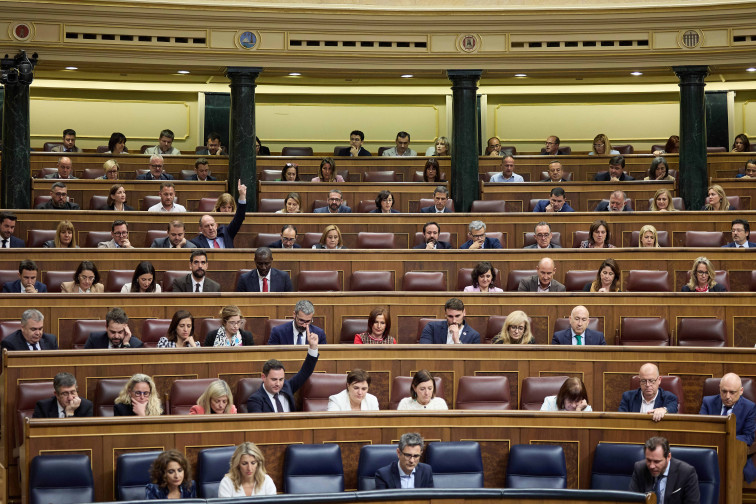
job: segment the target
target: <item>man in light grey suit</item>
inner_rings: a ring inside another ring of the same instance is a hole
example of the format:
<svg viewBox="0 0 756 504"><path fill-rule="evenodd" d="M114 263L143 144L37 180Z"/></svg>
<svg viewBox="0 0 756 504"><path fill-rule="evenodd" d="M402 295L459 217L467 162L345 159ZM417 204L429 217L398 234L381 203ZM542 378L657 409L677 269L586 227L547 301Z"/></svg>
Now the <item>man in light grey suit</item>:
<svg viewBox="0 0 756 504"><path fill-rule="evenodd" d="M183 222L179 220L173 220L168 225L168 236L155 239L151 245L151 248L187 248L192 249L197 247L185 238L185 226Z"/></svg>
<svg viewBox="0 0 756 504"><path fill-rule="evenodd" d="M129 240L129 234L127 221L121 220L115 220L112 225L111 232L112 239L107 241L98 243L97 248L133 248Z"/></svg>
<svg viewBox="0 0 756 504"><path fill-rule="evenodd" d="M521 280L517 291L524 292L566 292L565 286L552 278L556 270L555 262L550 258L544 256L539 262L537 266L537 274L525 279Z"/></svg>
<svg viewBox="0 0 756 504"><path fill-rule="evenodd" d="M562 246L551 242L553 236L550 225L547 222L543 221L535 225L534 235L536 240L536 243L523 247L526 249L537 249L560 248Z"/></svg>

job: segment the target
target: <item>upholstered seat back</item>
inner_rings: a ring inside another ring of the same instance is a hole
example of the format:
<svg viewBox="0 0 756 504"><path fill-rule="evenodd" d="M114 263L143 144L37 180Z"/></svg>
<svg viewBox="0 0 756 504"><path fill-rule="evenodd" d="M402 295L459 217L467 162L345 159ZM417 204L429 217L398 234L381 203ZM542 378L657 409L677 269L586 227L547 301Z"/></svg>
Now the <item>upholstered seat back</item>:
<svg viewBox="0 0 756 504"><path fill-rule="evenodd" d="M375 490L375 473L379 469L397 461L397 445L390 445L383 444L379 445L365 445L361 447L358 465L358 491Z"/></svg>
<svg viewBox="0 0 756 504"><path fill-rule="evenodd" d="M591 490L608 490L627 491L631 481L635 462L644 459L644 446L640 444L608 443L599 443L596 447L594 454L591 476Z"/></svg>
<svg viewBox="0 0 756 504"><path fill-rule="evenodd" d="M75 454L68 454L64 455L38 455L32 459L29 470L29 504L68 504L94 502L94 483L90 460L87 455Z"/></svg>
<svg viewBox="0 0 756 504"><path fill-rule="evenodd" d="M552 488L556 489L567 488L566 463L563 448L557 445L513 445L510 450L506 476L506 488Z"/></svg>
<svg viewBox="0 0 756 504"><path fill-rule="evenodd" d="M116 496L117 500L143 500L145 496L145 488L147 484L151 482L150 471L150 467L154 460L162 452L158 451L143 452L125 453L118 456L116 466Z"/></svg>
<svg viewBox="0 0 756 504"><path fill-rule="evenodd" d="M463 441L461 442L435 442L427 444L426 453L426 461L432 468L433 472L434 488L484 488L484 481L483 466L479 442Z"/></svg>
<svg viewBox="0 0 756 504"><path fill-rule="evenodd" d="M283 475L284 486L283 491L288 494L344 492L344 477L340 446L334 443L327 444L307 445L290 445L286 448Z"/></svg>

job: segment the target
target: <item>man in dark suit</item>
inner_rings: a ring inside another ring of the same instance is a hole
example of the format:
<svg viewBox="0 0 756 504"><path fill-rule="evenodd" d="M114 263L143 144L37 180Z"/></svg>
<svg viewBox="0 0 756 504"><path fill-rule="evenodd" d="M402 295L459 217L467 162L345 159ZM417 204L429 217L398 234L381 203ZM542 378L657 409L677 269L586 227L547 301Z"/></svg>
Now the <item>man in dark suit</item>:
<svg viewBox="0 0 756 504"><path fill-rule="evenodd" d="M350 147L343 148L338 152L337 156L371 156L370 152L365 149L362 145L364 141L364 133L359 130L355 130L350 133Z"/></svg>
<svg viewBox="0 0 756 504"><path fill-rule="evenodd" d="M625 160L623 156L619 155L614 155L609 162L609 170L602 173L598 173L594 178L595 181L609 181L613 182L630 181L635 180L633 177L624 172L625 164Z"/></svg>
<svg viewBox="0 0 756 504"><path fill-rule="evenodd" d="M413 247L415 249L423 249L427 250L442 249L451 249L451 243L439 240L440 231L440 227L437 222L429 221L423 227L423 237L424 243Z"/></svg>
<svg viewBox="0 0 756 504"><path fill-rule="evenodd" d="M138 348L143 346L143 342L139 339L131 334L128 317L123 309L117 307L109 310L106 316L106 332L95 332L91 333L84 346L85 349L109 349L132 348Z"/></svg>
<svg viewBox="0 0 756 504"><path fill-rule="evenodd" d="M270 359L264 364L261 376L263 381L262 386L248 397L247 408L249 413L274 413L293 412L297 410L294 395L308 379L314 370L318 359L318 336L314 333L308 333L308 350L307 355L298 373L289 380L285 380L285 372L283 364L275 359Z"/></svg>
<svg viewBox="0 0 756 504"><path fill-rule="evenodd" d="M457 298L451 298L445 304L445 309L446 321L433 321L428 323L423 330L419 343L438 344L478 344L481 342L479 333L465 323L465 310L463 302Z"/></svg>
<svg viewBox="0 0 756 504"><path fill-rule="evenodd" d="M169 174L164 171L164 160L161 154L152 154L149 161L150 172L145 173L137 176L136 180L174 180L173 175Z"/></svg>
<svg viewBox="0 0 756 504"><path fill-rule="evenodd" d="M731 232L733 241L723 246L723 248L756 248L756 243L750 241L750 226L748 221L744 219L734 219L731 224Z"/></svg>
<svg viewBox="0 0 756 504"><path fill-rule="evenodd" d="M565 286L553 278L556 271L556 266L553 260L548 257L544 257L539 262L537 266L537 274L521 280L518 287L518 292L566 292Z"/></svg>
<svg viewBox="0 0 756 504"><path fill-rule="evenodd" d="M352 209L343 203L343 196L341 191L337 189L333 189L329 192L328 199L328 205L314 210L313 213L351 213Z"/></svg>
<svg viewBox="0 0 756 504"><path fill-rule="evenodd" d="M267 345L284 345L297 344L295 345L307 344L310 334L317 335L318 344L327 344L325 331L318 327L311 324L314 317L314 306L309 300L299 300L295 306L294 311L294 318L293 322L280 325L272 328Z"/></svg>
<svg viewBox="0 0 756 504"><path fill-rule="evenodd" d="M206 277L206 273L208 266L207 253L201 249L193 249L190 258L190 265L191 273L182 278L175 279L172 284L172 288L174 292L189 292L193 293L200 292L220 292L220 284Z"/></svg>
<svg viewBox="0 0 756 504"><path fill-rule="evenodd" d="M631 492L646 493L654 492L657 496L657 502L663 502L663 504L700 504L700 493L697 474L694 467L680 460L672 458L667 439L662 437L653 437L645 442L645 460L636 461L629 489Z"/></svg>
<svg viewBox="0 0 756 504"><path fill-rule="evenodd" d="M554 160L549 163L547 173L548 173L547 177L540 181L544 182L548 182L557 183L566 182L569 180L564 177L563 167L560 161Z"/></svg>
<svg viewBox="0 0 756 504"><path fill-rule="evenodd" d="M195 167L194 169L195 173L191 176L189 180L194 181L217 181L217 178L211 175L208 160L205 157L199 158L195 161Z"/></svg>
<svg viewBox="0 0 756 504"><path fill-rule="evenodd" d="M422 208L420 211L423 213L449 213L454 211L446 207L448 199L448 189L444 186L437 186L434 190L434 204L430 206Z"/></svg>
<svg viewBox="0 0 756 504"><path fill-rule="evenodd" d="M398 462L390 464L379 469L375 474L375 489L428 488L434 488L432 469L430 465L419 462L424 446L424 441L420 433L405 433L400 438L397 450Z"/></svg>
<svg viewBox="0 0 756 504"><path fill-rule="evenodd" d="M468 240L459 248L462 249L478 250L483 249L501 249L503 248L500 242L497 238L491 238L486 236L486 224L478 220L474 220L468 226Z"/></svg>
<svg viewBox="0 0 756 504"><path fill-rule="evenodd" d="M736 417L736 438L750 446L754 441L754 434L756 430L756 405L748 399L742 396L743 392L742 381L736 373L726 373L720 381L720 394L704 397L699 414L706 415L717 415L726 416L733 413Z"/></svg>
<svg viewBox="0 0 756 504"><path fill-rule="evenodd" d="M231 222L228 226L224 225L218 226L213 216L205 214L201 217L199 227L200 232L195 238L191 240L197 247L204 248L234 248L234 239L241 227L245 219L246 215L247 202L246 201L247 187L239 180L237 183L239 198L237 202L237 209Z"/></svg>
<svg viewBox="0 0 756 504"><path fill-rule="evenodd" d="M546 221L541 221L534 227L534 235L536 243L525 246L524 249L539 249L562 248L560 244L552 243L553 234L550 226Z"/></svg>
<svg viewBox="0 0 756 504"><path fill-rule="evenodd" d="M5 211L0 214L0 248L21 248L25 247L25 242L17 237L13 236L15 229L17 220L17 216L11 212Z"/></svg>
<svg viewBox="0 0 756 504"><path fill-rule="evenodd" d="M76 179L78 178L72 175L72 162L70 158L64 156L58 159L57 166L58 171L44 176L44 179L56 179L69 180Z"/></svg>
<svg viewBox="0 0 756 504"><path fill-rule="evenodd" d="M545 142L545 147L541 151L541 155L549 155L556 156L562 154L559 152L560 142L559 137L555 136L548 136Z"/></svg>
<svg viewBox="0 0 756 504"><path fill-rule="evenodd" d="M574 209L570 205L566 203L566 195L564 189L560 187L555 187L550 192L550 196L548 200L540 200L534 208L534 212L556 213L561 212L574 212Z"/></svg>
<svg viewBox="0 0 756 504"><path fill-rule="evenodd" d="M192 249L197 247L192 242L187 240L185 236L185 226L182 220L174 220L168 223L168 236L155 239L151 245L151 248L183 248Z"/></svg>
<svg viewBox="0 0 756 504"><path fill-rule="evenodd" d="M652 363L647 363L642 365L639 372L640 384L640 389L627 391L623 393L621 404L618 410L620 412L637 412L651 414L654 422L661 421L666 413L678 413L678 399L676 395L670 392L660 388L661 379L658 367Z"/></svg>
<svg viewBox="0 0 756 504"><path fill-rule="evenodd" d="M10 351L19 350L57 350L58 346L56 338L53 334L43 333L44 317L42 313L35 309L28 309L22 313L21 322L21 329L20 329L9 335L0 342L0 348L5 348Z"/></svg>
<svg viewBox="0 0 756 504"><path fill-rule="evenodd" d="M627 197L624 191L617 190L612 192L608 201L601 201L593 211L599 212L608 211L612 212L629 211L633 211L627 203Z"/></svg>
<svg viewBox="0 0 756 504"><path fill-rule="evenodd" d="M59 181L52 184L50 192L50 200L36 206L35 209L52 210L80 210L80 206L76 203L72 202L68 200L67 187L65 183L61 181Z"/></svg>
<svg viewBox="0 0 756 504"><path fill-rule="evenodd" d="M603 333L588 329L590 318L587 308L583 306L576 306L572 311L569 320L571 328L554 333L551 344L568 345L607 345Z"/></svg>
<svg viewBox="0 0 756 504"><path fill-rule="evenodd" d="M206 147L204 149L200 149L196 154L204 156L213 155L226 155L225 149L221 145L221 138L219 134L214 132L212 132L207 135L206 143Z"/></svg>
<svg viewBox="0 0 756 504"><path fill-rule="evenodd" d="M55 375L53 383L54 387L54 397L37 401L32 417L38 418L93 417L93 403L87 399L79 397L76 379L72 374L66 372L62 372Z"/></svg>
<svg viewBox="0 0 756 504"><path fill-rule="evenodd" d="M18 270L19 272L19 279L11 282L6 282L3 287L2 292L7 293L44 293L48 292L46 285L37 281L39 269L35 262L28 259L26 259L20 262Z"/></svg>
<svg viewBox="0 0 756 504"><path fill-rule="evenodd" d="M272 261L272 253L269 247L258 247L255 253L255 261L256 269L253 270L240 276L237 286L237 292L293 292L292 283L288 273L282 271L271 267Z"/></svg>
<svg viewBox="0 0 756 504"><path fill-rule="evenodd" d="M281 239L274 242L268 245L269 248L273 248L282 249L280 248L292 249L301 248L301 246L296 243L297 233L297 228L293 225L287 224L282 227L281 232Z"/></svg>

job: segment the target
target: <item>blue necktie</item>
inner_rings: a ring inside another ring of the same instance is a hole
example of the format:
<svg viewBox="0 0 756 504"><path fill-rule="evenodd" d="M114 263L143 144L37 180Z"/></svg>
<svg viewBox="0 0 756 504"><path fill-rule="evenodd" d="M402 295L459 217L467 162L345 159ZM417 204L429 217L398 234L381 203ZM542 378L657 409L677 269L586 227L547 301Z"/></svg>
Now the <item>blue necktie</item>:
<svg viewBox="0 0 756 504"><path fill-rule="evenodd" d="M654 493L656 494L657 498L657 503L659 504L663 504L663 497L660 492L660 484L661 480L666 476L662 474L655 480L654 487Z"/></svg>
<svg viewBox="0 0 756 504"><path fill-rule="evenodd" d="M299 331L297 339L297 343L295 344L299 345L303 344L303 333Z"/></svg>

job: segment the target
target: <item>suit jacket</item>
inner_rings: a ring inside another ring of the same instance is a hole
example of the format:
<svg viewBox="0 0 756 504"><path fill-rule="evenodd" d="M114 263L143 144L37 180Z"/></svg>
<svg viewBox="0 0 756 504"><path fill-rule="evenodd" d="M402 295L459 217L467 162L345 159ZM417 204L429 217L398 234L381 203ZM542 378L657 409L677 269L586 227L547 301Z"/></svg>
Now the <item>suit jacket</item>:
<svg viewBox="0 0 756 504"><path fill-rule="evenodd" d="M7 293L21 293L21 280L19 279L11 282L6 282L3 287L2 292ZM39 293L48 292L46 284L36 281L34 286Z"/></svg>
<svg viewBox="0 0 756 504"><path fill-rule="evenodd" d="M608 171L604 172L605 173L598 174L594 177L594 181L610 181L611 179L610 175ZM619 179L619 181L631 181L636 179L623 171L622 175Z"/></svg>
<svg viewBox="0 0 756 504"><path fill-rule="evenodd" d="M736 246L735 242L731 242L727 244L723 246L721 247L723 248L736 248ZM749 242L747 242L749 250L751 248L756 248L756 243L748 241Z"/></svg>
<svg viewBox="0 0 756 504"><path fill-rule="evenodd" d="M276 326L272 329L267 344L270 345L291 345L295 344L295 337L293 323L290 322ZM324 330L311 324L310 327L310 331L318 335L318 344L320 345L327 344L326 336ZM305 344L307 343L305 333Z"/></svg>
<svg viewBox="0 0 756 504"><path fill-rule="evenodd" d="M189 180L192 181L199 181L198 176L196 173L192 175ZM208 175L207 177L207 181L217 181L217 178L211 175Z"/></svg>
<svg viewBox="0 0 756 504"><path fill-rule="evenodd" d="M518 287L518 291L523 292L538 292L539 282L540 284L538 275L533 275L526 279L521 280ZM549 292L566 292L566 287L562 284L555 280L553 278L549 287Z"/></svg>
<svg viewBox="0 0 756 504"><path fill-rule="evenodd" d="M111 249L120 248L116 246L115 239L112 239L107 241L101 242L98 243L97 248L107 248Z"/></svg>
<svg viewBox="0 0 756 504"><path fill-rule="evenodd" d="M272 248L283 249L283 245L282 240L278 240L268 245L268 248ZM301 248L301 245L294 243L292 247L296 249Z"/></svg>
<svg viewBox="0 0 756 504"><path fill-rule="evenodd" d="M50 398L41 400L36 403L32 418L59 418L57 398L54 396ZM93 417L93 403L85 398L81 398L81 404L74 412L73 417Z"/></svg>
<svg viewBox="0 0 756 504"><path fill-rule="evenodd" d="M377 490L384 489L401 489L401 485L399 472L398 461L393 461L392 463L379 469L375 474L375 485ZM432 469L430 465L423 463L418 463L415 470L414 481L415 488L433 488L434 486Z"/></svg>
<svg viewBox="0 0 756 504"><path fill-rule="evenodd" d="M484 243L484 249L501 249L503 248L499 240L495 238L491 238L486 236ZM467 240L459 249L469 249L473 242L472 240Z"/></svg>
<svg viewBox="0 0 756 504"><path fill-rule="evenodd" d="M73 280L71 281L61 283L61 293L74 293L74 290L76 287ZM96 283L91 286L90 291L93 293L105 293L104 285L101 283Z"/></svg>
<svg viewBox="0 0 756 504"><path fill-rule="evenodd" d="M68 201L61 207L54 207L52 204L52 200L48 200L48 201L35 207L35 209L52 210L80 210L80 206L76 203Z"/></svg>
<svg viewBox="0 0 756 504"><path fill-rule="evenodd" d="M423 330L419 343L438 344L446 344L448 331L448 321L432 321L427 324ZM466 344L479 344L481 341L479 333L467 324L465 324L460 335L460 342Z"/></svg>
<svg viewBox="0 0 756 504"><path fill-rule="evenodd" d="M732 412L736 417L736 438L750 446L754 441L754 434L756 430L756 405L745 397L741 396L734 406ZM718 395L704 397L699 414L706 415L720 415L722 407L721 397Z"/></svg>
<svg viewBox="0 0 756 504"><path fill-rule="evenodd" d="M86 342L84 348L87 349L108 349L110 342L107 336L107 331L101 332L91 332ZM143 347L143 342L138 338L132 335L128 342L130 346L124 348L138 348Z"/></svg>
<svg viewBox="0 0 756 504"><path fill-rule="evenodd" d="M536 243L523 247L525 249L538 249L538 245L539 244ZM562 248L561 245L556 244L552 243L549 243L549 246L546 248L552 248L550 249L558 248Z"/></svg>
<svg viewBox="0 0 756 504"><path fill-rule="evenodd" d="M42 178L47 179L68 180L78 180L78 178L74 176L70 175L67 179L63 179L58 175L57 171L56 173L46 175Z"/></svg>
<svg viewBox="0 0 756 504"><path fill-rule="evenodd" d="M709 292L727 292L727 289L722 284L718 283L715 284L715 285L709 288ZM696 292L695 289L690 289L690 287L686 284L681 287L681 292Z"/></svg>
<svg viewBox="0 0 756 504"><path fill-rule="evenodd" d="M254 346L254 341L252 333L247 331L241 330L242 346ZM218 329L217 329L207 334L204 342L202 347L208 348L212 348L218 332Z"/></svg>
<svg viewBox="0 0 756 504"><path fill-rule="evenodd" d="M122 211L134 211L136 210L132 207L126 204L124 204L124 210ZM113 205L109 205L102 210L105 210L116 211L115 206Z"/></svg>
<svg viewBox="0 0 756 504"><path fill-rule="evenodd" d="M217 226L217 235L223 238L225 248L234 248L234 239L241 227L245 219L246 215L247 204L245 200L245 203L238 203L236 212L232 220L228 226L224 225ZM213 248L212 244L203 234L198 234L195 238L191 240L197 247L202 248L211 249Z"/></svg>
<svg viewBox="0 0 756 504"><path fill-rule="evenodd" d="M337 155L340 156L351 156L351 152L350 151L351 147L348 147L340 149ZM360 147L359 151L358 156L371 156L371 153L364 148L365 147Z"/></svg>
<svg viewBox="0 0 756 504"><path fill-rule="evenodd" d="M620 412L640 412L643 398L641 389L627 391L623 393L621 404L618 410ZM660 387L654 403L654 409L664 407L671 413L678 413L678 399L676 395L671 392L665 390Z"/></svg>
<svg viewBox="0 0 756 504"><path fill-rule="evenodd" d="M52 147L51 152L71 152L73 153L82 152L82 149L76 146L74 146L71 150L67 151L65 150L65 146L61 144Z"/></svg>
<svg viewBox="0 0 756 504"><path fill-rule="evenodd" d="M435 205L431 205L421 209L420 212L425 213L436 213ZM451 213L454 211L452 210L451 210L447 207L445 207L442 213Z"/></svg>
<svg viewBox="0 0 756 504"><path fill-rule="evenodd" d="M23 336L21 329L18 330L9 335L0 342L0 348L5 348L10 351L17 350L30 350ZM42 350L57 350L58 346L57 341L55 336L44 332L43 335L39 342L39 345Z"/></svg>
<svg viewBox="0 0 756 504"><path fill-rule="evenodd" d="M339 208L337 213L352 213L352 209L346 205L342 204ZM314 210L313 213L330 213L328 205L324 207L321 207Z"/></svg>
<svg viewBox="0 0 756 504"><path fill-rule="evenodd" d="M606 345L606 342L603 333L593 330L587 329L584 333L584 339L583 343L586 345ZM571 329L570 328L554 333L551 344L568 345L572 345L572 336Z"/></svg>
<svg viewBox="0 0 756 504"><path fill-rule="evenodd" d="M608 201L601 201L597 206L594 210L594 211L598 212L609 211L609 205ZM625 208L624 206L623 211L628 212L632 211L626 203Z"/></svg>
<svg viewBox="0 0 756 504"><path fill-rule="evenodd" d="M201 149L195 153L196 155L201 156L225 155L229 155L225 147L222 146L217 154L211 154L207 148ZM197 179L193 179L191 180L195 180Z"/></svg>
<svg viewBox="0 0 756 504"><path fill-rule="evenodd" d="M700 504L700 493L697 474L694 467L674 457L669 461L670 467L664 497L664 504ZM654 491L654 479L647 467L645 460L636 461L629 489L631 492L648 493Z"/></svg>
<svg viewBox="0 0 756 504"><path fill-rule="evenodd" d="M449 242L441 241L440 240L436 242L436 249L450 249L452 248L450 243ZM413 247L413 249L425 249L426 245L425 243L421 244Z"/></svg>
<svg viewBox="0 0 756 504"><path fill-rule="evenodd" d="M9 241L10 239L9 248L23 248L26 246L25 241L21 239L14 236L10 236Z"/></svg>
<svg viewBox="0 0 756 504"><path fill-rule="evenodd" d="M382 211L377 208L376 208L367 213L382 213ZM393 208L392 207L389 213L401 213L400 211Z"/></svg>
<svg viewBox="0 0 756 504"><path fill-rule="evenodd" d="M270 277L269 292L293 292L292 283L289 274L275 268L271 268L270 273ZM259 275L257 268L240 276L236 289L237 292L260 292Z"/></svg>
<svg viewBox="0 0 756 504"><path fill-rule="evenodd" d="M536 205L533 212L545 212L547 207L551 202L547 199L545 200L540 200ZM567 212L574 212L574 210L568 203L564 203L562 207L558 213Z"/></svg>
<svg viewBox="0 0 756 504"><path fill-rule="evenodd" d="M285 398L288 402L290 411L296 411L296 404L294 400L294 395L310 376L314 370L318 357L313 357L308 353L298 373L290 379L285 381L283 386L279 394ZM262 384L259 389L250 395L247 402L247 408L249 413L272 413L276 412L275 408Z"/></svg>
<svg viewBox="0 0 756 504"><path fill-rule="evenodd" d="M160 178L156 179L153 179L151 172L147 172L147 173L140 174L140 175L136 177L136 180L174 180L174 176L168 173L164 172L161 173Z"/></svg>
<svg viewBox="0 0 756 504"><path fill-rule="evenodd" d="M178 292L194 293L194 281L189 273L182 279L175 279L172 284L173 291ZM220 284L212 280L205 275L203 287L203 292L221 292Z"/></svg>
<svg viewBox="0 0 756 504"><path fill-rule="evenodd" d="M172 245L170 241L170 238L166 236L167 237L159 238L155 239L151 245L151 248L172 248ZM196 248L195 244L188 240L187 240L183 248L190 249Z"/></svg>

